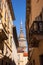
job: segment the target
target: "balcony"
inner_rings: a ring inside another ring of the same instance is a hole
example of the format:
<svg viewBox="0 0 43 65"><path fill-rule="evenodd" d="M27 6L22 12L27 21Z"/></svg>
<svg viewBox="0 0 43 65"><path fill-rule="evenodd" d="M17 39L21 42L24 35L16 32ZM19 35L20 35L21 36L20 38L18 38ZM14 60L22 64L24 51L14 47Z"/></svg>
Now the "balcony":
<svg viewBox="0 0 43 65"><path fill-rule="evenodd" d="M43 21L34 21L29 31L31 32L29 32L30 38L30 46L33 47L38 47L39 45L40 40L43 40Z"/></svg>
<svg viewBox="0 0 43 65"><path fill-rule="evenodd" d="M5 40L9 39L8 38L8 35L4 26L0 20L0 41Z"/></svg>
<svg viewBox="0 0 43 65"><path fill-rule="evenodd" d="M43 21L34 21L31 27L30 31L30 35L33 35L31 36L36 37L36 39L41 40L43 39Z"/></svg>
<svg viewBox="0 0 43 65"><path fill-rule="evenodd" d="M31 39L30 44L31 47L38 47L39 45L39 39L38 41L35 37Z"/></svg>

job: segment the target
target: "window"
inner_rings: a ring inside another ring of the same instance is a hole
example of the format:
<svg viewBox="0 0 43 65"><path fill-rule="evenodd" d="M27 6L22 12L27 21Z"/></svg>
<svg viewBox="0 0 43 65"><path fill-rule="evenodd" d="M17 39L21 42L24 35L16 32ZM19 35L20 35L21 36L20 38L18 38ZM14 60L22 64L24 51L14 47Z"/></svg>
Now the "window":
<svg viewBox="0 0 43 65"><path fill-rule="evenodd" d="M0 19L0 23L1 25L1 21Z"/></svg>
<svg viewBox="0 0 43 65"><path fill-rule="evenodd" d="M8 24L8 29L9 27L10 22L9 24L10 21L9 12L7 12L7 18L8 22L7 20Z"/></svg>
<svg viewBox="0 0 43 65"><path fill-rule="evenodd" d="M7 65L7 61L6 64Z"/></svg>
<svg viewBox="0 0 43 65"><path fill-rule="evenodd" d="M8 53L7 47L6 46L6 56Z"/></svg>
<svg viewBox="0 0 43 65"><path fill-rule="evenodd" d="M35 65L35 60L33 60L33 65Z"/></svg>
<svg viewBox="0 0 43 65"><path fill-rule="evenodd" d="M17 64L20 65L20 63Z"/></svg>
<svg viewBox="0 0 43 65"><path fill-rule="evenodd" d="M3 65L3 61L2 59L2 64L0 65Z"/></svg>
<svg viewBox="0 0 43 65"><path fill-rule="evenodd" d="M12 47L12 35L10 38L10 47Z"/></svg>
<svg viewBox="0 0 43 65"><path fill-rule="evenodd" d="M43 65L43 55L38 56L40 57L40 65Z"/></svg>
<svg viewBox="0 0 43 65"><path fill-rule="evenodd" d="M34 23L34 31L37 31L37 23Z"/></svg>
<svg viewBox="0 0 43 65"><path fill-rule="evenodd" d="M2 16L1 11L2 13L2 0L0 0L0 20Z"/></svg>
<svg viewBox="0 0 43 65"><path fill-rule="evenodd" d="M42 23L39 23L39 30L42 31L42 27L43 29L42 24Z"/></svg>
<svg viewBox="0 0 43 65"><path fill-rule="evenodd" d="M18 60L20 60L20 55L18 55Z"/></svg>
<svg viewBox="0 0 43 65"><path fill-rule="evenodd" d="M10 64L11 63L7 64L10 65Z"/></svg>
<svg viewBox="0 0 43 65"><path fill-rule="evenodd" d="M42 22L43 20L43 7L42 9Z"/></svg>
<svg viewBox="0 0 43 65"><path fill-rule="evenodd" d="M0 65L2 65L2 60L0 58Z"/></svg>
<svg viewBox="0 0 43 65"><path fill-rule="evenodd" d="M1 4L1 0L0 1L0 6Z"/></svg>
<svg viewBox="0 0 43 65"><path fill-rule="evenodd" d="M10 65L10 63L8 62L6 62L6 65Z"/></svg>
<svg viewBox="0 0 43 65"><path fill-rule="evenodd" d="M2 55L3 53L3 47L2 49Z"/></svg>
<svg viewBox="0 0 43 65"><path fill-rule="evenodd" d="M6 22L6 18L7 14L5 10L4 14L4 18Z"/></svg>
<svg viewBox="0 0 43 65"><path fill-rule="evenodd" d="M0 9L2 13L3 7L3 2L4 1L0 0Z"/></svg>
<svg viewBox="0 0 43 65"><path fill-rule="evenodd" d="M0 1L0 9L1 7L1 0Z"/></svg>
<svg viewBox="0 0 43 65"><path fill-rule="evenodd" d="M4 9L5 7L4 14L4 18L6 22L7 15L6 4L6 0L3 5Z"/></svg>

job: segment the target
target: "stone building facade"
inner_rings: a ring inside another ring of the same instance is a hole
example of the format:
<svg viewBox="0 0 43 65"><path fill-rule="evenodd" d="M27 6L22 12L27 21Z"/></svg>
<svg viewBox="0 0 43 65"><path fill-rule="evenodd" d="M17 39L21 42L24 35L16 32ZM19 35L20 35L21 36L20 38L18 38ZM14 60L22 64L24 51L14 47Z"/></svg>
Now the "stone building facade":
<svg viewBox="0 0 43 65"><path fill-rule="evenodd" d="M27 1L26 6L26 32L28 45L29 51L28 49L29 56L28 57L29 61L29 65L43 65L43 1L41 0L34 0L36 1L32 0L28 1L30 0L25 0Z"/></svg>
<svg viewBox="0 0 43 65"><path fill-rule="evenodd" d="M14 12L13 11L12 4L11 0L0 0L0 65L11 65L15 64L13 65L17 65L17 61L16 63L14 58L14 60L11 59L13 59L12 54L12 52L14 49L12 51L13 40L12 42L13 38L13 22L11 21L15 20ZM17 53L16 51L14 57ZM16 47L16 45L13 46L15 47L16 48ZM14 50L18 50L16 49ZM15 34L14 33L14 35L15 35ZM15 44L15 41L14 43ZM13 64L12 64L12 63L13 63Z"/></svg>

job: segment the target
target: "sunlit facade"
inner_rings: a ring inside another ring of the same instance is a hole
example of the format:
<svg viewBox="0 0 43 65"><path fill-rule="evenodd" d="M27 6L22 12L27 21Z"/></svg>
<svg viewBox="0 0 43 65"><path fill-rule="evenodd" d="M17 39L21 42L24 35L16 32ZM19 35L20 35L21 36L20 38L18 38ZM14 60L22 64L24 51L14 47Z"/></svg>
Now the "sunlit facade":
<svg viewBox="0 0 43 65"><path fill-rule="evenodd" d="M16 58L14 58L12 57L12 51L15 50L17 51L17 49L16 49L16 45L14 45L14 47L12 48L13 45L13 22L12 21L15 20L14 13L13 11L11 0L0 0L0 65L2 65L2 64L5 65L6 64L6 65L13 65L14 64L14 65L17 65L17 63L15 61ZM17 52L15 52L15 55L13 53L14 57L16 56ZM13 62L13 64L11 64L11 61ZM16 43L14 42L14 44ZM6 57L4 58L4 57ZM1 61L1 60L3 60ZM12 60L10 61L10 60ZM14 34L15 35L15 34ZM15 47L15 48L14 47ZM13 49L13 50L12 49ZM6 59L7 58L7 59ZM9 60L9 61L8 61Z"/></svg>

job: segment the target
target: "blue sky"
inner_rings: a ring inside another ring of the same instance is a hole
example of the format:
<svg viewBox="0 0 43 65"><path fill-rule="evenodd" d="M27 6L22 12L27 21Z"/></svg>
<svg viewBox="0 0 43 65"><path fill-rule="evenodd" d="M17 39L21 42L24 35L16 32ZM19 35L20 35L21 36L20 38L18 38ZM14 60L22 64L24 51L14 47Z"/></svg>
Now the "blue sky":
<svg viewBox="0 0 43 65"><path fill-rule="evenodd" d="M12 3L15 16L16 20L14 22L14 26L15 24L17 31L18 36L20 32L20 23L22 18L23 29L24 33L25 36L25 27L26 15L26 0L12 0Z"/></svg>

